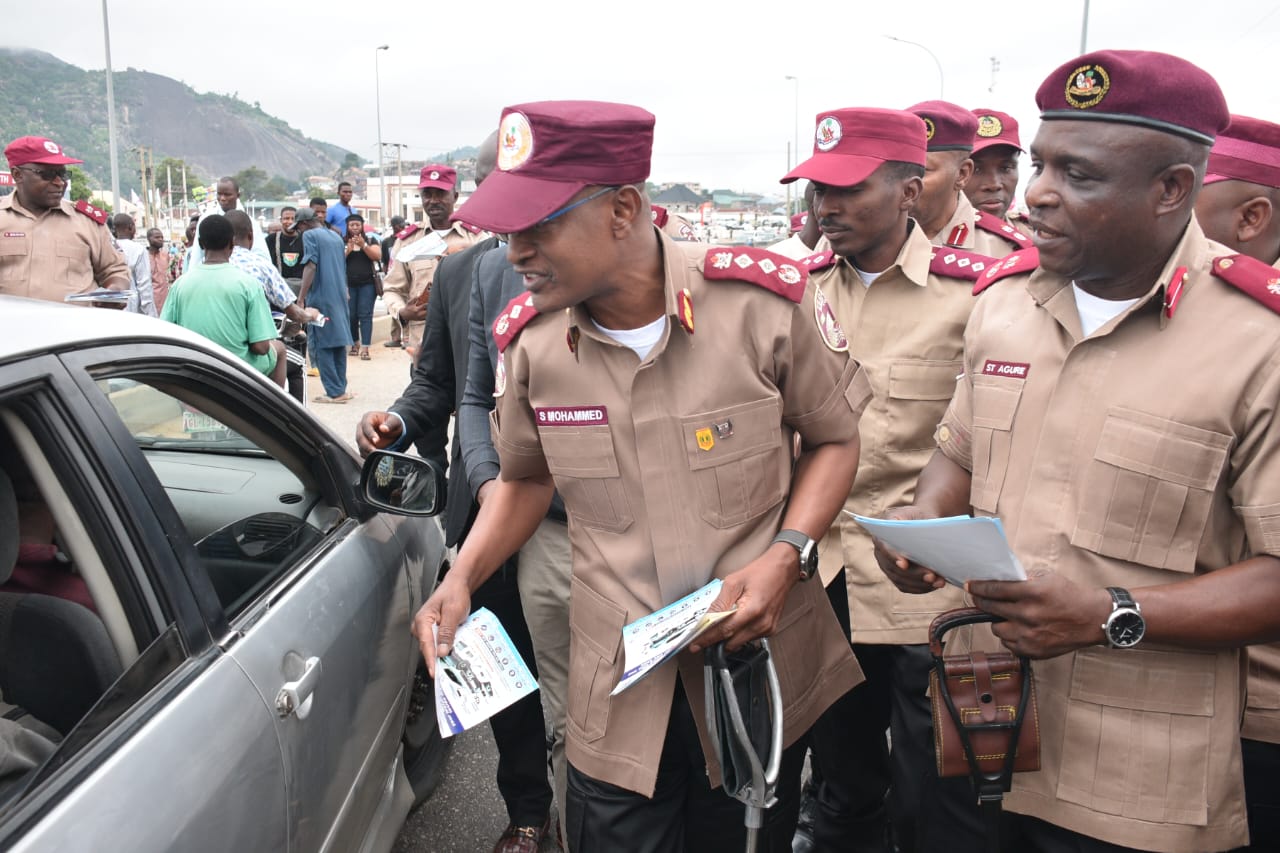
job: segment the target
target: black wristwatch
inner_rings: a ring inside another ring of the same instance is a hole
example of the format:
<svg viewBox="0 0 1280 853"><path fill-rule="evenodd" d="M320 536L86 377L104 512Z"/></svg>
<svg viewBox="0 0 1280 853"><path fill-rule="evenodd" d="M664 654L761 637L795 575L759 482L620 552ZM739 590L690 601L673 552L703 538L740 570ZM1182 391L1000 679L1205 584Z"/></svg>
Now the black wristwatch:
<svg viewBox="0 0 1280 853"><path fill-rule="evenodd" d="M1142 640L1145 633L1145 621L1140 612L1140 607L1127 590L1117 587L1107 587L1112 599L1112 612L1102 626L1109 644L1112 648L1125 649L1134 647Z"/></svg>
<svg viewBox="0 0 1280 853"><path fill-rule="evenodd" d="M783 542L796 548L799 553L800 569L800 581L809 580L818 570L818 551L816 541L802 532L792 529L783 529L774 538L771 544Z"/></svg>

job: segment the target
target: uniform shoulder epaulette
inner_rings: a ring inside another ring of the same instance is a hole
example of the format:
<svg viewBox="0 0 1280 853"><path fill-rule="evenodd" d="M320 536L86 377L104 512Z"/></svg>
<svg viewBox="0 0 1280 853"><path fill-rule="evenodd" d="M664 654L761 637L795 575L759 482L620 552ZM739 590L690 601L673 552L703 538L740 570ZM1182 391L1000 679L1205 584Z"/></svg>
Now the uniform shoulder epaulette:
<svg viewBox="0 0 1280 853"><path fill-rule="evenodd" d="M802 301L809 271L798 262L764 249L749 247L711 248L704 257L703 274L707 280L736 280L758 285L798 304Z"/></svg>
<svg viewBox="0 0 1280 853"><path fill-rule="evenodd" d="M997 263L997 259L979 253L948 247L934 247L930 266L930 273L969 281L976 282L988 268Z"/></svg>
<svg viewBox="0 0 1280 853"><path fill-rule="evenodd" d="M1238 254L1215 258L1212 264L1212 274L1248 295L1276 313L1280 313L1280 270L1252 257Z"/></svg>
<svg viewBox="0 0 1280 853"><path fill-rule="evenodd" d="M651 214L654 225L661 228L665 226L669 217L667 209L659 205L651 204Z"/></svg>
<svg viewBox="0 0 1280 853"><path fill-rule="evenodd" d="M1033 246L1032 240L1007 222L985 211L978 210L975 224L978 228L994 234L1012 242L1019 246L1026 248Z"/></svg>
<svg viewBox="0 0 1280 853"><path fill-rule="evenodd" d="M483 229L461 220L457 220L457 223L465 230L473 234L478 234L485 233Z"/></svg>
<svg viewBox="0 0 1280 853"><path fill-rule="evenodd" d="M500 353L504 351L529 321L538 315L537 309L533 306L531 294L526 293L513 298L495 319L492 329L494 339Z"/></svg>
<svg viewBox="0 0 1280 853"><path fill-rule="evenodd" d="M76 211L86 216L101 225L106 225L108 214L104 211L89 204L84 200L80 200L75 203L75 207Z"/></svg>
<svg viewBox="0 0 1280 853"><path fill-rule="evenodd" d="M403 240L418 232L420 228L418 224L414 223L407 226L399 232L396 235L397 240Z"/></svg>
<svg viewBox="0 0 1280 853"><path fill-rule="evenodd" d="M982 275L973 289L973 294L976 296L996 282L1003 278L1013 275L1033 272L1038 266L1038 250L1033 247L1014 252L1002 259L995 260Z"/></svg>
<svg viewBox="0 0 1280 853"><path fill-rule="evenodd" d="M810 273L818 271L834 266L839 258L833 250L829 249L825 251L809 255L799 260L799 263Z"/></svg>

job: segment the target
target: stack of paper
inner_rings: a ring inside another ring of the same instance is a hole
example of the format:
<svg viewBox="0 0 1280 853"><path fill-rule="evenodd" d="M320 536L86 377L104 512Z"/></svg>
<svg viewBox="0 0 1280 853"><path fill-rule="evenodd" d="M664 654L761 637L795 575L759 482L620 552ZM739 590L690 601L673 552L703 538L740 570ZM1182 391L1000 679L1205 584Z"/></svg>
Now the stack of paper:
<svg viewBox="0 0 1280 853"><path fill-rule="evenodd" d="M434 687L438 724L442 738L459 733L487 719L537 689L537 683L496 616L486 608L479 608L458 626L451 653L437 659Z"/></svg>
<svg viewBox="0 0 1280 853"><path fill-rule="evenodd" d="M1025 570L1009 547L1000 520L996 518L960 516L925 520L889 520L868 518L845 511L869 533L892 549L957 586L963 587L967 580L1027 580Z"/></svg>
<svg viewBox="0 0 1280 853"><path fill-rule="evenodd" d="M670 605L625 626L623 632L625 673L610 695L617 695L643 678L654 669L678 653L708 629L733 613L733 609L709 613L708 609L719 595L722 580L714 579L710 583Z"/></svg>

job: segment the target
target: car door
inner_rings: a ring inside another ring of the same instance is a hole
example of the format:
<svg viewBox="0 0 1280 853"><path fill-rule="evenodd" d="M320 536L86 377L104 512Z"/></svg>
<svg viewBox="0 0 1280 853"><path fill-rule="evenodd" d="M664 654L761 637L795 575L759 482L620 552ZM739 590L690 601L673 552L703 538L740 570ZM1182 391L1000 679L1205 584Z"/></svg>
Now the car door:
<svg viewBox="0 0 1280 853"><path fill-rule="evenodd" d="M222 652L201 614L166 529L174 520L154 511L140 485L60 361L47 354L0 366L0 465L23 469L21 501L40 502L56 523L58 550L89 583L96 610L121 675L62 737L51 757L21 778L10 778L0 805L0 849L19 851L127 850L132 852L284 850L288 837L283 758L270 709L240 666ZM31 660L42 683L71 695L81 686L61 670ZM18 669L29 661L5 659L6 670ZM14 622L13 632L30 630Z"/></svg>
<svg viewBox="0 0 1280 853"><path fill-rule="evenodd" d="M133 346L95 352L93 359L70 357L85 369L82 384L118 443L122 454L130 457L153 503L168 503L182 522L169 532L197 554L190 572L197 599L212 609L205 615L216 632L226 629L225 649L272 711L285 766L291 851L357 850L374 820L402 820L408 804L391 801L416 648L410 635L411 580L391 525L375 514L361 520L352 490L360 471L353 455L291 400L240 369L195 349L157 345L140 354Z"/></svg>

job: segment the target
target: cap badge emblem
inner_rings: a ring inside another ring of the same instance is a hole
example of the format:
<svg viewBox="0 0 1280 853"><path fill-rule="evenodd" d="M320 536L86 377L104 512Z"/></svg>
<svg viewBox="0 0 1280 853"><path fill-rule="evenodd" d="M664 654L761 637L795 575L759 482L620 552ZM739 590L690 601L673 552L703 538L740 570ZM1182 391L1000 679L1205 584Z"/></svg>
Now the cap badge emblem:
<svg viewBox="0 0 1280 853"><path fill-rule="evenodd" d="M833 149L840 141L842 137L842 127L838 119L832 116L828 116L820 120L815 130L815 144L817 149L822 152L827 152Z"/></svg>
<svg viewBox="0 0 1280 853"><path fill-rule="evenodd" d="M44 140L43 146L47 152L55 155L60 153L59 145L49 140Z"/></svg>
<svg viewBox="0 0 1280 853"><path fill-rule="evenodd" d="M983 138L992 138L997 137L1003 132L1003 126L1001 120L997 117L993 115L984 115L979 118L979 124L977 132L977 136Z"/></svg>
<svg viewBox="0 0 1280 853"><path fill-rule="evenodd" d="M504 171L512 171L523 165L531 156L533 145L533 134L527 118L522 113L512 112L503 117L501 124L498 157L498 168Z"/></svg>
<svg viewBox="0 0 1280 853"><path fill-rule="evenodd" d="M1109 74L1102 65L1090 64L1079 67L1070 73L1065 90L1065 99L1067 104L1078 109L1088 109L1097 105L1107 94L1111 84Z"/></svg>
<svg viewBox="0 0 1280 853"><path fill-rule="evenodd" d="M932 140L936 132L936 126L933 120L927 117L921 116L925 124L926 136L926 140Z"/></svg>
<svg viewBox="0 0 1280 853"><path fill-rule="evenodd" d="M438 180L441 174L437 171L432 171L429 176L431 180Z"/></svg>

